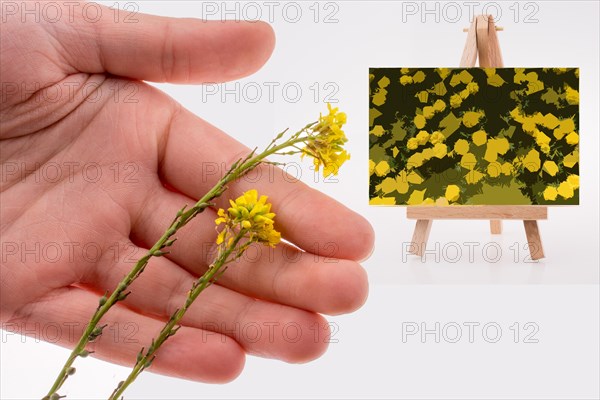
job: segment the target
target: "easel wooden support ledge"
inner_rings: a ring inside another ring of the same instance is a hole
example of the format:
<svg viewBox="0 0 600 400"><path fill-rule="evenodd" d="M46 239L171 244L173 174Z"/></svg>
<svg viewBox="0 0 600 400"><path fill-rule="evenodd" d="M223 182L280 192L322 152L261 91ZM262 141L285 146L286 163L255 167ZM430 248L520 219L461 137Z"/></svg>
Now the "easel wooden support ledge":
<svg viewBox="0 0 600 400"><path fill-rule="evenodd" d="M532 260L544 259L544 252L537 221L547 219L548 211L547 206L506 206L502 205L492 206L480 205L482 206L449 206L445 207L427 206L413 206L407 207L407 219L417 219L412 240L411 253L420 256L424 254L432 223L434 219L457 219L490 220L491 234L502 234L502 220L523 220L526 235ZM491 16L482 16L475 17L468 31L467 39L459 67L474 67L479 55L479 67L504 67L496 32L498 30Z"/></svg>

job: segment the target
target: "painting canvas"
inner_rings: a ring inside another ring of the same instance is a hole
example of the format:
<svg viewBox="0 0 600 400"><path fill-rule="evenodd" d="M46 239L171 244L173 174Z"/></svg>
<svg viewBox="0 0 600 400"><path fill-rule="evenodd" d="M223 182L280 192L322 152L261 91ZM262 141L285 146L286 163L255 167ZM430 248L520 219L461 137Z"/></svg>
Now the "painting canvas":
<svg viewBox="0 0 600 400"><path fill-rule="evenodd" d="M571 205L579 203L579 68L371 68L369 76L369 141L370 205Z"/></svg>

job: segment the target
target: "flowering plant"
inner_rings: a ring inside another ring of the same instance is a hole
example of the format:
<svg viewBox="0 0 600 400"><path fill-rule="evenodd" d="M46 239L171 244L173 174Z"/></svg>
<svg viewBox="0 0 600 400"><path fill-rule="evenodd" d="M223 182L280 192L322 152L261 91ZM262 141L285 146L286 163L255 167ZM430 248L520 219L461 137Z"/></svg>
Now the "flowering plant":
<svg viewBox="0 0 600 400"><path fill-rule="evenodd" d="M86 349L87 344L101 336L104 328L100 323L101 319L117 302L122 301L131 293L126 290L143 272L152 257L160 257L168 254L168 250L176 241L175 234L201 212L214 205L213 201L225 192L229 183L241 177L263 163L270 163L266 158L273 155L285 156L299 154L303 157L311 157L317 172L322 170L323 176L337 175L339 169L350 157L343 146L348 141L342 128L346 121L346 114L328 105L328 113L319 117L318 121L311 122L285 140L280 143L286 134L287 129L277 135L263 151L258 154L255 148L245 158L237 160L217 183L195 204L190 208L184 207L177 213L171 224L160 238L136 264L112 292L101 297L99 303L86 328L44 399L53 400L61 398L58 392L68 377L75 373L74 362L78 357L85 357L91 352ZM145 368L151 364L159 347L171 336L177 332L177 325L189 307L203 290L211 284L225 271L227 264L239 258L252 242L275 247L282 237L274 228L274 215L266 196L259 196L255 190L250 190L234 201L230 201L231 207L227 210L219 209L216 224L223 227L215 240L218 246L217 256L207 272L194 283L183 306L171 316L158 336L146 350L142 349L139 354L135 365L129 377L116 388L110 398L117 399Z"/></svg>
<svg viewBox="0 0 600 400"><path fill-rule="evenodd" d="M174 335L178 329L177 325L201 292L217 280L225 271L228 265L241 257L248 247L253 243L261 243L270 246L274 246L279 243L281 236L274 228L274 220L275 214L270 212L271 206L264 195L259 198L256 190L250 190L234 201L230 200L232 207L227 210L219 209L216 225L224 225L216 240L218 247L215 259L206 272L192 284L184 303L171 317L164 326L157 338L153 340L145 352L143 347L139 353L134 367L125 381L121 381L108 399L113 400L118 398L143 370L149 367L154 359L158 350L168 338Z"/></svg>

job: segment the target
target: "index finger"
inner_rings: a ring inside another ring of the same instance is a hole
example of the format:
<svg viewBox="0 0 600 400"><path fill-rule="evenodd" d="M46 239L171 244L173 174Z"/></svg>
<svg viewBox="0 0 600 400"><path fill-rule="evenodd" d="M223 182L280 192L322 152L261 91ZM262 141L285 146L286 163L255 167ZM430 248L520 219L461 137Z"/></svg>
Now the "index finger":
<svg viewBox="0 0 600 400"><path fill-rule="evenodd" d="M275 42L274 32L269 24L259 21L254 22L234 21L208 21L190 18L173 18L137 13L125 21L115 21L111 8L95 4L94 7L99 16L98 20L91 21L78 15L74 22L77 34L67 24L54 24L52 31L62 45L62 54L68 63L79 71L91 73L108 72L115 75L147 81L180 83L222 82L246 76L260 68L270 56Z"/></svg>

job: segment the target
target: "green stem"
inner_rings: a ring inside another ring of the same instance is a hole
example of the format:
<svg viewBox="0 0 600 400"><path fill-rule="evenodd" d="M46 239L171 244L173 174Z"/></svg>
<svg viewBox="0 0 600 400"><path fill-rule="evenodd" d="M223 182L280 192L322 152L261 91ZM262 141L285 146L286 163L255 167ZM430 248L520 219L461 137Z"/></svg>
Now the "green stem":
<svg viewBox="0 0 600 400"><path fill-rule="evenodd" d="M92 316L85 330L55 380L51 388L43 399L51 399L62 386L68 377L71 368L77 357L82 355L87 344L101 335L103 327L97 327L101 319L118 301L124 300L127 295L125 291L143 271L152 257L158 257L166 254L163 250L173 244L174 240L171 239L179 230L198 214L211 205L211 201L221 195L226 189L229 183L242 176L256 167L267 157L285 148L307 140L308 136L299 136L315 123L311 123L293 135L290 140L274 146L275 140L261 153L252 157L252 152L246 159L235 162L231 168L213 187L209 192L205 195L191 208L185 212L185 208L180 210L170 226L161 237L136 264L132 269L122 280L108 298L103 297L98 307ZM281 137L284 131L276 139Z"/></svg>
<svg viewBox="0 0 600 400"><path fill-rule="evenodd" d="M234 239L218 257L205 273L194 283L183 306L174 313L165 325L156 339L154 339L144 355L143 348L139 354L135 365L125 381L120 382L109 398L109 400L117 400L124 392L131 383L142 373L144 369L148 368L154 359L157 351L169 337L174 335L178 328L175 328L179 323L189 308L199 295L203 291L214 282L216 276L224 265L228 262L229 257L240 241L244 236L246 232L243 230L236 235Z"/></svg>
<svg viewBox="0 0 600 400"><path fill-rule="evenodd" d="M45 398L50 399L53 394L59 389L66 380L68 376L68 372L75 360L85 349L86 345L100 335L102 330L97 331L99 322L112 306L126 297L125 291L131 284L143 271L147 265L151 257L156 256L160 256L166 254L161 251L171 243L167 243L176 232L185 225L196 215L201 212L210 205L209 201L220 194L219 185L217 185L193 206L193 207L186 211L181 210L176 218L168 229L147 253L141 258L137 262L130 272L126 275L109 297L98 307L89 322L83 334L64 365L50 390Z"/></svg>

